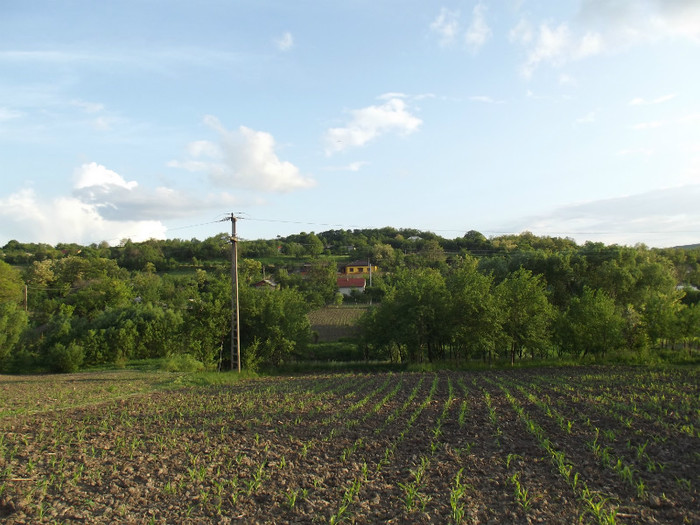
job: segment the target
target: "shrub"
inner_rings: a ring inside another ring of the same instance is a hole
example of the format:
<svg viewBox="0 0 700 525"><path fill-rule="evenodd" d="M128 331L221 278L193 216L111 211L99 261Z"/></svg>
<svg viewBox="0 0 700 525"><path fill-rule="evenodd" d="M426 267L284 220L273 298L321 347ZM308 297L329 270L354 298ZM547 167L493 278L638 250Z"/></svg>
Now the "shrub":
<svg viewBox="0 0 700 525"><path fill-rule="evenodd" d="M163 361L162 368L167 371L174 372L200 372L204 370L204 364L189 354L182 354L178 355L172 356Z"/></svg>
<svg viewBox="0 0 700 525"><path fill-rule="evenodd" d="M49 350L48 359L48 365L52 371L62 373L70 373L78 371L84 360L84 351L82 347L75 343L70 343L66 346L61 343L57 343Z"/></svg>

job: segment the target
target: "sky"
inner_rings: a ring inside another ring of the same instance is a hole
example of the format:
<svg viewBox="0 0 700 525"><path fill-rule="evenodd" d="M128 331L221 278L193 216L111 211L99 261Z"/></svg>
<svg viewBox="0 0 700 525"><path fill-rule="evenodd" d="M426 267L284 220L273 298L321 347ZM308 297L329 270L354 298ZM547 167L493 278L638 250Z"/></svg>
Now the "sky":
<svg viewBox="0 0 700 525"><path fill-rule="evenodd" d="M472 1L380 0L109 0L1 0L0 5L0 247L9 241L86 244L155 238L204 239L230 230L229 213L237 215L237 234L242 240L274 238L300 232L383 227L416 228L454 239L473 229L489 237L522 232L614 244L663 247L700 243L700 0L514 0Z"/></svg>

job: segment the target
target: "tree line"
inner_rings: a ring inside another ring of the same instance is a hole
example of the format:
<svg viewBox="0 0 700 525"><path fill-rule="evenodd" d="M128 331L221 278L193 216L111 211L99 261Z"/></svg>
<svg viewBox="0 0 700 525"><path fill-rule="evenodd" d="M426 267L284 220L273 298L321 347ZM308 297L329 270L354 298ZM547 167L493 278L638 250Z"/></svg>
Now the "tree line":
<svg viewBox="0 0 700 525"><path fill-rule="evenodd" d="M361 321L358 342L367 358L417 362L447 359L510 359L603 356L623 349L644 359L675 350L694 356L700 335L700 248L656 249L587 243L580 246L570 239L537 236L527 233L488 239L474 230L457 239L445 239L429 232L384 228L373 230L334 230L317 234L303 233L276 239L241 242L240 280L241 326L244 365L253 368L304 357L312 336L307 311L339 300L335 279L340 257L369 259L381 269L359 300L373 302ZM210 367L229 365L231 303L230 248L221 235L204 240L124 241L118 245L27 244L11 241L0 251L0 370L17 372L35 370L71 371L82 367L185 354ZM269 276L280 285L274 290L255 289L249 285Z"/></svg>

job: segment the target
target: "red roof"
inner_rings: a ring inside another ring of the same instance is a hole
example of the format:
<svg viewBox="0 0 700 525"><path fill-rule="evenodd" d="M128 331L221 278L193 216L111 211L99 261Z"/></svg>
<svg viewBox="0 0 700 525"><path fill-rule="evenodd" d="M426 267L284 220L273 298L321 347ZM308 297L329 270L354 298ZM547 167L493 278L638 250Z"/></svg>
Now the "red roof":
<svg viewBox="0 0 700 525"><path fill-rule="evenodd" d="M337 286L340 288L364 288L367 281L363 278L355 277L337 277Z"/></svg>

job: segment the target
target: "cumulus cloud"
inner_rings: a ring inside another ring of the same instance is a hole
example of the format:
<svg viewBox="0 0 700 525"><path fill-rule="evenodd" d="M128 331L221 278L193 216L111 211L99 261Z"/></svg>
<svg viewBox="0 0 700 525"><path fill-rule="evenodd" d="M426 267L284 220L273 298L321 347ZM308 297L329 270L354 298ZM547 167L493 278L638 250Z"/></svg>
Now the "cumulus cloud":
<svg viewBox="0 0 700 525"><path fill-rule="evenodd" d="M276 45L279 50L284 52L288 51L293 47L294 43L294 38L290 32L285 32L282 36L275 40Z"/></svg>
<svg viewBox="0 0 700 525"><path fill-rule="evenodd" d="M181 161L172 161L167 164L172 167L181 168L189 171L206 173L212 184L224 188L249 189L270 192L285 192L315 186L315 180L302 176L298 168L289 162L280 160L275 150L276 145L274 137L268 133L241 126L236 130L228 130L214 116L206 116L205 123L220 135L217 143L209 141L197 141L189 144L187 148L188 159Z"/></svg>
<svg viewBox="0 0 700 525"><path fill-rule="evenodd" d="M86 244L106 240L111 243L127 238L137 241L153 238L164 238L167 230L163 221L191 216L198 213L226 208L239 204L239 200L228 193L220 191L198 196L191 192L165 187L148 188L140 185L135 181L128 181L116 172L94 162L84 164L76 169L73 176L73 189L71 194L48 198L40 196L31 188L20 190L0 199L0 223L13 225L7 228L26 242L74 242Z"/></svg>
<svg viewBox="0 0 700 525"><path fill-rule="evenodd" d="M113 187L118 187L130 190L136 188L139 184L135 181L127 182L117 173L99 164L92 162L83 165L75 171L74 177L75 179L75 189L94 188L94 187L106 189Z"/></svg>
<svg viewBox="0 0 700 525"><path fill-rule="evenodd" d="M326 151L327 156L342 151L348 148L362 146L383 135L390 133L396 133L400 135L407 135L416 131L422 123L421 119L410 113L404 100L400 98L392 98L380 105L374 105L359 109L350 111L351 119L345 126L328 129L325 135Z"/></svg>
<svg viewBox="0 0 700 525"><path fill-rule="evenodd" d="M154 188L144 188L135 181L128 182L117 173L99 164L93 162L84 164L75 170L72 197L78 199L81 203L92 207L102 218L117 221L137 221L164 220L189 216L194 212L231 205L235 202L234 198L226 192L219 192L202 197L195 197L189 192L161 186Z"/></svg>
<svg viewBox="0 0 700 525"><path fill-rule="evenodd" d="M700 238L700 211L696 205L700 196L700 184L692 184L679 187L665 188L638 194L575 204L557 209L548 214L521 219L507 226L508 231L531 231L536 234L566 236L574 238L577 242L594 241L631 245L642 242L657 247L665 247L697 243Z"/></svg>
<svg viewBox="0 0 700 525"><path fill-rule="evenodd" d="M443 7L435 20L431 24L429 29L439 36L441 46L446 46L452 44L456 39L459 32L459 11L454 11Z"/></svg>
<svg viewBox="0 0 700 525"><path fill-rule="evenodd" d="M13 224L11 229L24 243L33 241L54 244L61 242L73 242L84 244L106 240L112 244L123 238L129 238L135 241L142 241L151 238L165 238L166 228L162 222L155 220L146 221L132 220L109 220L103 217L96 206L86 203L75 197L61 197L50 199L40 199L32 189L25 189L0 199L0 216L4 224Z"/></svg>
<svg viewBox="0 0 700 525"><path fill-rule="evenodd" d="M486 6L481 3L474 6L472 20L465 34L465 42L472 53L476 53L486 42L491 37L492 32L486 21Z"/></svg>

